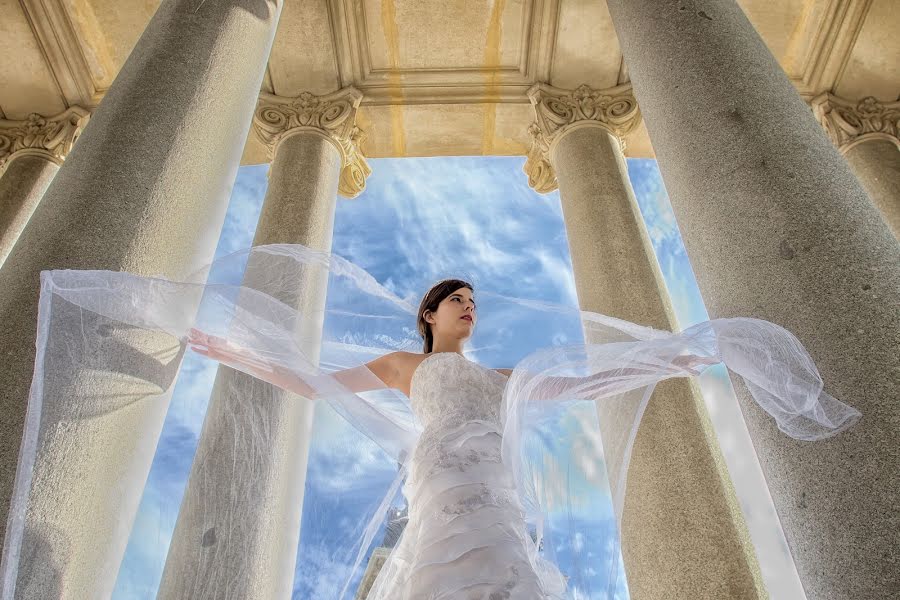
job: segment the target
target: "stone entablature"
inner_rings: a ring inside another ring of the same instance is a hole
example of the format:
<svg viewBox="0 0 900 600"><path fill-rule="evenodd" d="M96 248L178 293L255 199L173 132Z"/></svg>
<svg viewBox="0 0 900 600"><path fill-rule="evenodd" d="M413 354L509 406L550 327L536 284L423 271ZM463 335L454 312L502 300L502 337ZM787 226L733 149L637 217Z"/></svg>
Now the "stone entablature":
<svg viewBox="0 0 900 600"><path fill-rule="evenodd" d="M23 121L0 120L0 175L14 157L25 154L39 155L59 165L64 161L90 117L90 112L77 106L51 117L45 117L37 113L32 113Z"/></svg>
<svg viewBox="0 0 900 600"><path fill-rule="evenodd" d="M525 91L535 82L546 81L567 89L585 83L600 88L627 81L627 71L606 2L564 2L560 0L523 0L515 2L430 3L425 11L403 3L368 0L329 0L298 11L288 3L282 12L260 90L292 97L304 90L321 95L351 85L364 93L360 122L369 134L364 147L367 157L427 156L488 154L524 155L531 142L525 129L511 125L531 115ZM8 48L0 92L0 118L25 119L28 113L54 114L68 106L96 107L130 54L141 33L156 13L161 2L111 2L107 0L18 0L1 9ZM896 56L900 44L892 0L811 0L775 3L770 0L739 0L739 4L805 100L827 90L855 99L867 93L886 99L897 98L900 66L884 56ZM639 127L628 139L628 157L654 157L647 130ZM241 164L264 164L266 150L255 136L249 136ZM209 6L198 0L186 2L186 15L205 10Z"/></svg>
<svg viewBox="0 0 900 600"><path fill-rule="evenodd" d="M848 100L827 92L813 99L810 103L815 116L837 148L843 153L857 145L873 139L880 139L892 142L900 148L900 101L884 103L869 95L858 101Z"/></svg>
<svg viewBox="0 0 900 600"><path fill-rule="evenodd" d="M366 134L355 124L357 113L363 94L353 87L348 87L334 93L320 96L305 92L294 98L286 98L262 92L254 117L253 126L259 138L266 145L269 161L273 161L279 144L288 137L303 132L311 132L324 137L335 145L341 155L342 165L338 192L349 199L358 196L365 188L365 182L371 171L360 148Z"/></svg>
<svg viewBox="0 0 900 600"><path fill-rule="evenodd" d="M532 143L524 169L529 179L529 185L540 193L547 193L556 189L558 185L550 159L551 153L557 141L568 132L581 127L601 127L617 138L622 152L625 153L625 137L640 124L640 113L630 83L602 90L596 90L584 84L573 90L564 90L540 82L530 88L528 95L534 108L536 120L529 126L528 131L532 138Z"/></svg>

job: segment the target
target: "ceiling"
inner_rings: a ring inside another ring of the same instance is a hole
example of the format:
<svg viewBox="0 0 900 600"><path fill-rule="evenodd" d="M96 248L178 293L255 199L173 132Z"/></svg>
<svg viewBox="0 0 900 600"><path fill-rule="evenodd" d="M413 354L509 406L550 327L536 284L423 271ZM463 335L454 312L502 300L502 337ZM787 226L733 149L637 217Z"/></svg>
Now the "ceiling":
<svg viewBox="0 0 900 600"><path fill-rule="evenodd" d="M561 88L574 88L583 83L603 89L629 80L606 4L599 0L286 0L261 91L288 97L306 91L321 95L352 84L365 94L357 121L366 134L362 152L369 157L456 155L525 155L531 143L526 129L533 119L526 90L539 80ZM0 118L22 119L34 111L49 117L75 105L96 107L160 2L152 0L101 0L0 0ZM738 0L746 13L801 94L808 98L826 90L851 99L872 95L885 102L900 98L900 12L896 0ZM646 130L641 126L627 137L627 156L654 156ZM243 165L267 161L263 145L251 134L244 152Z"/></svg>

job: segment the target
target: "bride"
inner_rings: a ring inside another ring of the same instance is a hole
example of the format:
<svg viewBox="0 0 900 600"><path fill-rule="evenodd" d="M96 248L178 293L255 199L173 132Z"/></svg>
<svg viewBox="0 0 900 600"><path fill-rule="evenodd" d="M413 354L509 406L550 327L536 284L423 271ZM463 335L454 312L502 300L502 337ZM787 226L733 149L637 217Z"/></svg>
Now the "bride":
<svg viewBox="0 0 900 600"><path fill-rule="evenodd" d="M478 318L471 284L453 279L440 282L423 297L418 314L418 330L424 339L423 353L391 352L364 365L387 386L401 391L411 400L412 408L424 428L414 450L404 491L408 501L409 520L390 561L381 570L368 595L368 599L440 599L558 598L564 585L558 580L548 580L548 567L538 563L533 540L528 536L512 478L501 462L501 436L500 407L503 389L511 369L486 369L464 358L463 345L472 335ZM247 361L225 341L194 330L190 341L194 350L212 358L246 366L253 374L292 391L309 396L312 391L302 380L282 370L274 376L257 360ZM347 371L334 376L349 383L353 392L364 392Z"/></svg>
<svg viewBox="0 0 900 600"><path fill-rule="evenodd" d="M719 361L743 378L754 397L787 435L808 441L833 435L855 423L860 413L822 391L822 380L798 339L774 323L750 318L713 319L673 334L595 313L479 290L464 280L450 279L437 283L424 296L417 310L391 293L361 268L339 257L297 245L269 245L234 253L181 282L109 271L51 271L43 273L37 356L64 357L66 361L37 362L5 550L3 580L15 582L35 465L35 441L53 421L41 418L46 390L62 390L83 371L109 369L119 380L150 381L158 392L143 391L142 402L167 399L174 381L163 379L157 350L142 356L136 343L128 347L128 361L107 341L118 327L133 340L139 331L165 335L222 364L319 403L324 400L353 427L376 444L401 467L380 504L354 539L344 540L344 556L356 561L342 588L332 598L345 598L399 485L408 504L408 523L368 591L368 600L573 598L575 591L612 599L623 586L624 570L614 540L624 497L628 458L640 417L657 381L696 374ZM553 341L527 354L512 368L489 369L466 358L465 344L473 338L479 317L494 325L556 328L561 317L576 319L586 342ZM262 387L247 385L238 396L263 407ZM266 448L269 431L248 427L241 435L255 436L254 448ZM616 422L598 423L598 406L612 407ZM119 527L130 528L135 515L122 510ZM600 515L604 496L611 499L612 515ZM329 304L318 303L326 280ZM600 526L586 534L585 522Z"/></svg>

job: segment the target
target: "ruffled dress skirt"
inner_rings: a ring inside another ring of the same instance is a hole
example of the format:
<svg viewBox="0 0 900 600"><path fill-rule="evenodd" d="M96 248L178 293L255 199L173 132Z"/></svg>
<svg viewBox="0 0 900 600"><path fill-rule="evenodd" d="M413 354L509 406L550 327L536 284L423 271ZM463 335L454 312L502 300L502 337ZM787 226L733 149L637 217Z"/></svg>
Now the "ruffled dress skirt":
<svg viewBox="0 0 900 600"><path fill-rule="evenodd" d="M404 490L409 504L409 520L397 546L387 560L368 596L368 600L542 600L561 597L562 577L557 569L538 555L534 541L527 531L512 477L500 460L501 436L496 425L486 421L472 421L445 432L424 430L416 451Z"/></svg>

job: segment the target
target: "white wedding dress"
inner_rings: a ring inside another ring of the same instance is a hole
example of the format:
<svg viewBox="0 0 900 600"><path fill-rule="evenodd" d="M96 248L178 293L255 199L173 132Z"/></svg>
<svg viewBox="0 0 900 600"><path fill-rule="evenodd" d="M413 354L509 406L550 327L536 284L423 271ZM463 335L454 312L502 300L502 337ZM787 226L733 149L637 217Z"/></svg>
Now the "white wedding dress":
<svg viewBox="0 0 900 600"><path fill-rule="evenodd" d="M533 600L559 597L561 574L537 554L535 543L527 532L513 477L501 461L501 401L507 377L451 351L428 355L415 370L411 382L411 405L424 428L414 451L407 480L403 489L409 508L408 524L369 593L368 600Z"/></svg>

